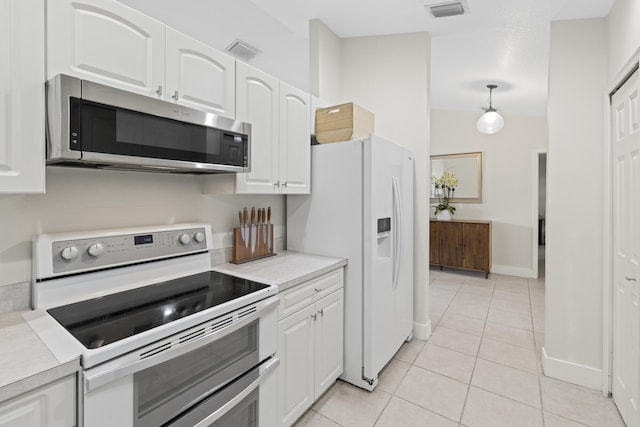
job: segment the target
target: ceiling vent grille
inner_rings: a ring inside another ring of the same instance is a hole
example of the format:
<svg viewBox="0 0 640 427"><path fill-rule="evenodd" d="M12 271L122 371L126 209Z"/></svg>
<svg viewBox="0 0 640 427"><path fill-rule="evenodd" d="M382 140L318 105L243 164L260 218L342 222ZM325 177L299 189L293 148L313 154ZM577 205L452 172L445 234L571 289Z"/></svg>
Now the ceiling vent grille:
<svg viewBox="0 0 640 427"><path fill-rule="evenodd" d="M463 1L455 1L457 2L442 3L440 4L427 6L434 18L438 18L454 16L461 15L465 14L467 8Z"/></svg>
<svg viewBox="0 0 640 427"><path fill-rule="evenodd" d="M230 53L237 57L238 57L247 61L254 59L261 51L245 42L237 39L224 49L225 51Z"/></svg>

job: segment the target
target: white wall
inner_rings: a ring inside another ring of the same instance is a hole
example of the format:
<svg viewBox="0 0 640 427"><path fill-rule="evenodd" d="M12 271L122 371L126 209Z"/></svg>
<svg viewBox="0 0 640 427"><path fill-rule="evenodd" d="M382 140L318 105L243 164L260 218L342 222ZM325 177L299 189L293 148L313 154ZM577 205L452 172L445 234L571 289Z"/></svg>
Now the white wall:
<svg viewBox="0 0 640 427"><path fill-rule="evenodd" d="M492 220L492 272L525 277L533 277L532 253L533 239L537 239L536 228L538 215L533 213L534 183L538 172L533 170L533 159L537 150L546 148L548 140L546 118L512 115L506 112L500 112L505 120L505 128L500 132L493 135L480 134L476 129L476 123L482 112L431 110L431 155L453 154L479 151L483 153L483 203L454 203L456 210L454 217L458 219ZM433 208L429 213L433 218Z"/></svg>
<svg viewBox="0 0 640 427"><path fill-rule="evenodd" d="M533 277L532 239L536 239L537 214L533 214L533 179L537 179L537 171L533 171L533 158L536 151L547 147L547 123L545 117L540 117L513 115L500 111L505 121L505 128L495 135L483 135L476 130L476 123L483 111L457 111L431 110L431 155L482 152L482 203L454 203L456 210L454 217L458 219L471 219L492 221L492 272L516 276ZM429 213L433 218L433 208Z"/></svg>
<svg viewBox="0 0 640 427"><path fill-rule="evenodd" d="M602 323L603 221L603 199L604 107L603 98L607 76L607 33L604 19L587 20L554 22L551 27L551 41L548 114L549 128L549 140L547 174L546 295L546 321L543 363L547 375L599 389L602 384Z"/></svg>
<svg viewBox="0 0 640 427"><path fill-rule="evenodd" d="M429 119L429 107L428 103L430 64L430 35L426 33L406 34L342 39L342 89L343 99L355 102L375 114L375 133L412 151L415 156L414 231L414 335L425 340L430 333L428 287L428 193Z"/></svg>
<svg viewBox="0 0 640 427"><path fill-rule="evenodd" d="M608 76L610 80L615 77L621 70L623 66L640 47L640 25L637 24L640 20L640 0L616 0L607 19L608 59Z"/></svg>
<svg viewBox="0 0 640 427"><path fill-rule="evenodd" d="M310 93L318 98L322 94L321 100L329 105L335 105L343 102L342 83L342 40L334 33L321 20L313 20L309 22L310 40L310 75L309 77Z"/></svg>
<svg viewBox="0 0 640 427"><path fill-rule="evenodd" d="M282 240L284 232L285 211L284 196L207 196L201 194L201 177L138 172L125 172L47 167L47 194L40 195L0 196L0 224L2 228L2 238L0 242L0 286L31 281L31 239L33 234L124 227L170 224L193 221L212 223L215 248L232 247L230 230L237 225L238 210L245 206L271 206L273 214L274 236Z"/></svg>

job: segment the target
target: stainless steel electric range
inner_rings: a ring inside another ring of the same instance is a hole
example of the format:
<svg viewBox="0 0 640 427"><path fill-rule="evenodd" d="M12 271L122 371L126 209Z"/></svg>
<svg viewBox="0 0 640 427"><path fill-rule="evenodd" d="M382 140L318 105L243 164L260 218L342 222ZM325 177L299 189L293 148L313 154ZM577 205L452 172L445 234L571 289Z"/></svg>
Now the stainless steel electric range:
<svg viewBox="0 0 640 427"><path fill-rule="evenodd" d="M277 287L242 279L211 271L212 234L209 224L180 224L169 226L73 233L37 235L34 239L34 269L32 326L54 353L63 358L80 354L82 369L80 419L85 427L142 427L179 426L272 427L276 425L275 381L277 325Z"/></svg>

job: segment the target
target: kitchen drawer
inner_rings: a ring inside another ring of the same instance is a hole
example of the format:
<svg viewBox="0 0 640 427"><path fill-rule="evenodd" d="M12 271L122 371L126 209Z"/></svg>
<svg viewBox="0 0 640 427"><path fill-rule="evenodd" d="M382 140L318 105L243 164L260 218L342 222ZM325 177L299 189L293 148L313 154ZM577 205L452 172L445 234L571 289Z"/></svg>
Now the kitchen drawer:
<svg viewBox="0 0 640 427"><path fill-rule="evenodd" d="M316 278L303 283L292 288L284 292L280 293L280 303L278 309L278 319L282 319L326 296L343 287L343 269L341 268Z"/></svg>

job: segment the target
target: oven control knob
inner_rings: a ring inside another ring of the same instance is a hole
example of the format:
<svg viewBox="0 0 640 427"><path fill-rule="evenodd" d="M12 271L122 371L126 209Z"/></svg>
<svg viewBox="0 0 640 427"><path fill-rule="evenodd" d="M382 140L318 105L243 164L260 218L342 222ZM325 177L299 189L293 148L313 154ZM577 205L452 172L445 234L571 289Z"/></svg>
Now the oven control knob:
<svg viewBox="0 0 640 427"><path fill-rule="evenodd" d="M181 243L179 244L185 245L189 244L191 242L191 238L188 234L184 234L184 233L180 235L179 234L178 241Z"/></svg>
<svg viewBox="0 0 640 427"><path fill-rule="evenodd" d="M77 247L73 246L68 246L64 248L63 248L60 254L61 257L66 261L70 261L76 258L78 254L78 250Z"/></svg>
<svg viewBox="0 0 640 427"><path fill-rule="evenodd" d="M205 237L204 233L200 232L196 232L193 237L194 241L198 243L202 243L205 239Z"/></svg>
<svg viewBox="0 0 640 427"><path fill-rule="evenodd" d="M97 243L90 245L87 251L90 256L96 258L100 256L103 252L104 250L104 246L100 243Z"/></svg>

